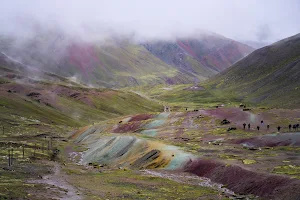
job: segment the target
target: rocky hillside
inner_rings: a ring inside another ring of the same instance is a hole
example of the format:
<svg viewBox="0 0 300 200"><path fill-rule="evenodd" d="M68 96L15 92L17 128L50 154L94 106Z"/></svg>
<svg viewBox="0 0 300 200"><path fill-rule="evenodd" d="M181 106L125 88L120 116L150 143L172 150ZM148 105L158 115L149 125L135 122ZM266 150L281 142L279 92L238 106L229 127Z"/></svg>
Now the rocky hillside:
<svg viewBox="0 0 300 200"><path fill-rule="evenodd" d="M201 35L195 39L179 39L173 42L158 42L143 44L146 49L162 60L171 65L175 66L179 69L191 72L203 74L208 77L223 70L227 68L233 64L253 51L254 49L251 47L241 43L224 37L213 33L207 33Z"/></svg>
<svg viewBox="0 0 300 200"><path fill-rule="evenodd" d="M279 107L299 108L300 102L300 98L299 94L300 88L300 34L295 35L255 51L254 52L238 62L231 67L215 77L209 83L212 88L222 90L227 93L230 92L234 92L236 96L249 102Z"/></svg>

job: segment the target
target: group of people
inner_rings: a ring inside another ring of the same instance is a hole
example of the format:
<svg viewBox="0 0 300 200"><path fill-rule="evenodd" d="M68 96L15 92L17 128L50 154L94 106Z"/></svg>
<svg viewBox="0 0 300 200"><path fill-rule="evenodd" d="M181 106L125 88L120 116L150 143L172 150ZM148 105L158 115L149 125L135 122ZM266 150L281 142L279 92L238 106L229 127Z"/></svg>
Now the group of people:
<svg viewBox="0 0 300 200"><path fill-rule="evenodd" d="M295 124L293 125L289 124L288 128L289 126L289 130L290 132L292 127L294 131L298 131L300 125L299 124Z"/></svg>
<svg viewBox="0 0 300 200"><path fill-rule="evenodd" d="M277 128L277 129L279 133L282 127L280 126L275 127ZM248 124L244 123L243 122L244 131L246 129L246 125ZM270 125L268 124L266 125L268 131L270 129ZM260 126L259 125L255 128L259 131L260 130ZM264 124L264 122L262 119L261 121L261 126L265 125ZM250 130L251 126L249 122L248 125L248 130ZM289 130L291 130L291 126L292 127L290 123L289 128ZM298 126L299 128L299 125Z"/></svg>

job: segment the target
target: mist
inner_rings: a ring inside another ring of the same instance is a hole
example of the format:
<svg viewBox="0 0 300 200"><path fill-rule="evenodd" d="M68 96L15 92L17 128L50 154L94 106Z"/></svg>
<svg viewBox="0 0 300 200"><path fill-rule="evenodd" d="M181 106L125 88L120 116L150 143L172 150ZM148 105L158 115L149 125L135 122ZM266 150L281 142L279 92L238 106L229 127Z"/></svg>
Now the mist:
<svg viewBox="0 0 300 200"><path fill-rule="evenodd" d="M271 43L283 38L296 34L300 32L300 23L297 21L300 17L300 2L296 0L261 0L245 1L233 0L229 1L221 0L200 1L196 0L167 0L161 1L157 0L147 1L131 0L123 1L112 0L108 1L96 0L78 1L80 0L66 0L62 1L58 0L45 1L33 0L21 1L13 0L1 2L1 12L0 21L1 29L0 34L15 35L21 38L27 38L33 35L34 32L40 29L49 30L57 29L69 36L92 40L105 38L112 35L117 37L130 36L136 39L148 39L169 40L179 37L192 37L204 31L209 31L217 33L229 38L241 41L250 41Z"/></svg>

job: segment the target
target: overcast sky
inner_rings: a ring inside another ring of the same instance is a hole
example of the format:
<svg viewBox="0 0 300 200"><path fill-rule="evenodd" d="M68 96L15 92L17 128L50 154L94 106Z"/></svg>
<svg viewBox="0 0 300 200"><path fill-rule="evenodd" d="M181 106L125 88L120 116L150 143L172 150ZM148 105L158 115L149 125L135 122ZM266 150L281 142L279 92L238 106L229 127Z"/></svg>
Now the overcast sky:
<svg viewBox="0 0 300 200"><path fill-rule="evenodd" d="M0 33L10 33L26 34L23 31L24 27L28 26L30 20L34 19L42 23L45 27L50 26L57 25L70 34L85 34L92 33L100 35L104 35L111 31L118 34L133 34L143 38L155 38L159 39L170 38L178 36L189 36L194 34L201 30L208 30L225 36L234 39L242 41L247 40L262 42L272 42L296 34L300 32L300 0L192 0L101 0L12 0L1 0L0 17Z"/></svg>

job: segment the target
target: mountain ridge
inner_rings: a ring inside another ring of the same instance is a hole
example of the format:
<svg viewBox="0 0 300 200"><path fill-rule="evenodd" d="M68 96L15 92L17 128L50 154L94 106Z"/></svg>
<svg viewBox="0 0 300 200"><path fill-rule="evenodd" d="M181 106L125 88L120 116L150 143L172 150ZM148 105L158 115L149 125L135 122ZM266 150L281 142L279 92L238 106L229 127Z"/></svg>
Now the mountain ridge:
<svg viewBox="0 0 300 200"><path fill-rule="evenodd" d="M300 82L298 77L300 77L300 33L291 37L282 40L268 46L262 48L255 51L226 70L217 75L211 80L207 81L209 86L214 89L234 92L240 97L249 102L278 107L299 107L300 100L297 94L299 94L299 89Z"/></svg>
<svg viewBox="0 0 300 200"><path fill-rule="evenodd" d="M179 44L179 39L175 43L163 41L161 50L165 50L162 56L156 53L157 48L155 43L140 43L136 42L130 38L111 37L104 40L98 40L90 41L71 37L57 30L45 30L40 27L36 31L32 37L26 40L10 37L0 37L0 52L12 59L26 66L39 69L65 77L76 79L85 84L97 87L102 87L115 88L147 85L166 84L185 84L189 83L196 84L214 75L225 68L231 63L244 56L245 52L237 46L228 47L234 53L233 60L220 49L225 43L227 44L233 41L217 34L204 36L195 39L188 45L194 45L196 50L201 48L205 49L205 53L211 53L208 56L208 62L203 62L199 56L202 51L196 51L198 55L190 53ZM216 57L223 57L218 62L216 68L213 63L207 64ZM154 52L148 47L154 46ZM214 49L219 50L214 55ZM192 41L192 39L188 39L187 41Z"/></svg>

